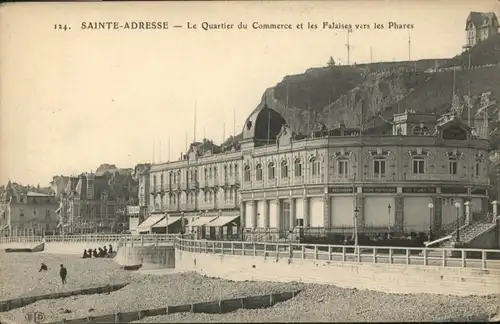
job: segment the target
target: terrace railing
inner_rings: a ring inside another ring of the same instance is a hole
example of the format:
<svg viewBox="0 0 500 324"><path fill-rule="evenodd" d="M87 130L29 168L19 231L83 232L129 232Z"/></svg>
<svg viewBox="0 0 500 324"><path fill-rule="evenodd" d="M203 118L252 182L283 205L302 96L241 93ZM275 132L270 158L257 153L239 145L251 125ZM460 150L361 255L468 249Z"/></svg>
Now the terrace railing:
<svg viewBox="0 0 500 324"><path fill-rule="evenodd" d="M181 236L178 234L130 234L126 235L120 234L84 234L80 235L58 235L41 237L43 236L22 236L0 237L0 244L13 243L39 243L43 242L50 243L71 243L94 242L101 242L105 243L110 242L128 242L128 244L132 244L135 242L142 242L142 244L159 243L157 244L166 243L173 243L175 238Z"/></svg>
<svg viewBox="0 0 500 324"><path fill-rule="evenodd" d="M336 262L390 264L453 267L462 267L484 269L497 269L500 273L500 250L463 249L447 248L434 249L430 248L384 247L368 246L318 245L287 243L232 242L224 241L199 241L178 238L175 244L177 249L187 252L242 256L267 257L293 259L304 259L332 261Z"/></svg>

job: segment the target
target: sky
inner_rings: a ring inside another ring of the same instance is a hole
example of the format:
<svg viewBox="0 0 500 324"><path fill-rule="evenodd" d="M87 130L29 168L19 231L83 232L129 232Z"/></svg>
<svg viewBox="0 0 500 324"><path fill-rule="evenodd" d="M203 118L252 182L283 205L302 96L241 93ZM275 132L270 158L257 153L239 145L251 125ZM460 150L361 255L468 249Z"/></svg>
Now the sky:
<svg viewBox="0 0 500 324"><path fill-rule="evenodd" d="M247 116L259 103L265 89L274 86L287 75L300 74L309 68L325 66L330 56L340 63L347 64L346 29L323 29L323 21L352 25L350 62L370 62L370 47L373 61L408 60L408 39L411 34L411 59L446 58L458 54L465 41L465 21L470 11L493 11L500 15L500 0L469 0L433 1L428 0L386 1L367 1L233 2L49 3L19 3L1 4L0 12L0 185L10 180L28 184L48 185L54 175L69 175L94 170L103 163L115 164L119 167L132 167L138 163L177 160L186 148L186 143L206 137L220 143L224 135L239 133ZM151 21L169 22L169 30L82 30L81 23L114 21L123 26L126 22ZM200 28L203 21L212 24L248 24L247 30L204 30ZM292 24L293 30L252 30L253 21L262 24ZM387 29L389 21L399 24L413 24L414 29ZM355 29L354 24L370 24L370 30ZM194 132L194 106L197 110L197 128ZM373 23L386 25L384 29L373 29ZM317 29L307 29L308 22L319 25ZM198 29L187 29L187 23L197 24ZM53 28L55 24L72 28L66 30ZM302 22L305 29L296 28Z"/></svg>

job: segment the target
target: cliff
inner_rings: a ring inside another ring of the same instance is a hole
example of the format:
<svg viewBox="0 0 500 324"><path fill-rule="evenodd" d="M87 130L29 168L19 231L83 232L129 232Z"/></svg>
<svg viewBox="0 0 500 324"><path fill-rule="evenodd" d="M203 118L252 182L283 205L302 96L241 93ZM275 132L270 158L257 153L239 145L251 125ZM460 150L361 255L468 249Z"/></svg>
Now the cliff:
<svg viewBox="0 0 500 324"><path fill-rule="evenodd" d="M391 118L393 113L407 109L425 112L443 113L450 109L454 93L460 97L469 93L477 103L480 95L484 92L492 91L491 99L500 102L500 66L495 64L500 63L500 37L494 37L472 48L470 54L472 69L468 69L469 52L462 53L453 58L437 60L433 59L408 62L384 62L351 66L335 66L311 69L300 75L287 76L274 87L265 90L261 104L266 101L269 107L279 112L286 119L293 131L304 134L310 132L315 124L319 122L331 127L343 120L349 127L362 127L369 132L385 131L384 123L379 115L387 119ZM444 71L438 70L451 67L458 69L454 72L449 69ZM475 67L488 64L492 65L487 67ZM472 117L475 113L476 106L471 112ZM498 119L495 111L493 118Z"/></svg>

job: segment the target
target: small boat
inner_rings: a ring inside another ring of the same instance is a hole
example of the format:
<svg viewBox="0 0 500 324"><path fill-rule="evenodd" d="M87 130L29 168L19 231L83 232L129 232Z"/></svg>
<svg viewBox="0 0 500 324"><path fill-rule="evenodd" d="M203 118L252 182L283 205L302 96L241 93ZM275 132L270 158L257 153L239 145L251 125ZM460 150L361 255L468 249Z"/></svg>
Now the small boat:
<svg viewBox="0 0 500 324"><path fill-rule="evenodd" d="M127 265L122 267L124 270L133 271L139 270L142 266L142 264L138 264L140 265Z"/></svg>
<svg viewBox="0 0 500 324"><path fill-rule="evenodd" d="M29 248L6 248L5 251L6 253L10 253L25 252L33 252L33 249Z"/></svg>

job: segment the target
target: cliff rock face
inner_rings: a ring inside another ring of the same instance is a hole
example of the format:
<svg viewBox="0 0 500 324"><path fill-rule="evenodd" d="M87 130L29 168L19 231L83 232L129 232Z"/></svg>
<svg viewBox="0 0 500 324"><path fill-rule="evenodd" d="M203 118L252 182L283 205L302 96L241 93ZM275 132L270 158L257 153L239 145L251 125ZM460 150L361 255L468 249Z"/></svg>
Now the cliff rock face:
<svg viewBox="0 0 500 324"><path fill-rule="evenodd" d="M334 66L307 70L304 74L288 76L274 87L266 90L262 99L271 108L281 113L294 132L305 134L310 133L315 124L320 122L329 127L333 127L342 120L349 127L361 127L368 132L385 125L383 119L390 119L394 113L412 109L418 112L432 112L439 114L449 111L454 94L462 100L464 95L469 95L476 104L469 114L473 118L478 107L479 98L483 92L491 92L490 98L500 104L500 41L500 37L494 37L473 47L470 52L471 66L491 65L469 69L469 52L462 53L451 59L439 60L424 60L412 62L402 62L378 63L350 66ZM498 120L495 104L487 111L494 121ZM436 72L438 67L454 67L455 72L451 70Z"/></svg>

